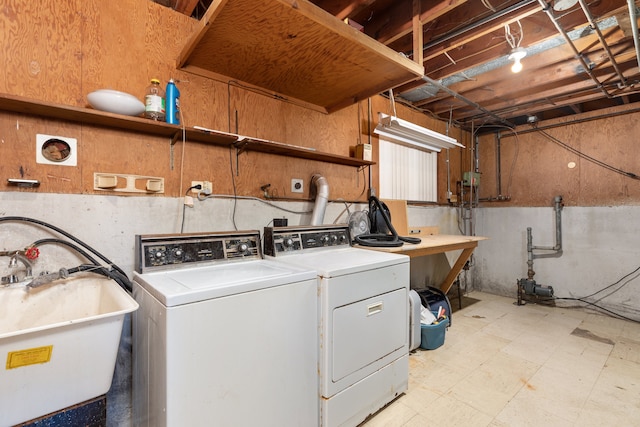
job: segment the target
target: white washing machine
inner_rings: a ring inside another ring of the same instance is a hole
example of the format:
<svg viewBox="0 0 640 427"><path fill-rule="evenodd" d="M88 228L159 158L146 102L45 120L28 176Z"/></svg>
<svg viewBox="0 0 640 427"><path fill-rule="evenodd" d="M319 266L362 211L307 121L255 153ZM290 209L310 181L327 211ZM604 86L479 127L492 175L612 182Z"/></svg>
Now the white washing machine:
<svg viewBox="0 0 640 427"><path fill-rule="evenodd" d="M318 376L317 280L315 271L263 259L258 231L246 232L136 236L136 270L133 282L133 294L140 306L133 318L133 413L135 426L234 426L313 426L319 423Z"/></svg>
<svg viewBox="0 0 640 427"><path fill-rule="evenodd" d="M264 237L264 252L284 264L312 268L317 271L320 300L319 320L320 330L320 425L325 426L355 426L405 391L408 387L409 319L408 301L409 283L409 258L405 256L361 249L351 247L348 226L266 227Z"/></svg>

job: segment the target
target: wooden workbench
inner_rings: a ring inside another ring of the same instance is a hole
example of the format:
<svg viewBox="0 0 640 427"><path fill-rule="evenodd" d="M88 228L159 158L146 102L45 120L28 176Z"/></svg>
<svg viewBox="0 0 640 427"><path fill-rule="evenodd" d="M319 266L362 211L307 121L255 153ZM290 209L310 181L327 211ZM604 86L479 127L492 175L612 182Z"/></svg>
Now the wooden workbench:
<svg viewBox="0 0 640 427"><path fill-rule="evenodd" d="M399 247L371 247L355 245L357 247L385 252L402 254L407 255L411 258L443 253L456 250L463 250L460 254L446 277L439 287L446 294L449 290L460 272L476 247L479 241L488 239L488 237L456 235L449 235L433 234L435 235L420 236L422 242L418 244L411 244L405 243Z"/></svg>

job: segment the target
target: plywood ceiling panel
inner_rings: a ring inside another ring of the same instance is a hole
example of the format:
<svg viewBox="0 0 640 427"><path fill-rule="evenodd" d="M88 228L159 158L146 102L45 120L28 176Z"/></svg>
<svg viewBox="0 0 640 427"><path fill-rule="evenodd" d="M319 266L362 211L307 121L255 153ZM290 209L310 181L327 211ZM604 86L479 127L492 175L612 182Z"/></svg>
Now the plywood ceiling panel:
<svg viewBox="0 0 640 427"><path fill-rule="evenodd" d="M291 2L280 0L235 0L226 2L213 3L198 32L184 49L177 64L188 71L253 86L294 101L299 101L319 110L330 113L381 92L422 77L423 67L360 32L310 3L302 0Z"/></svg>

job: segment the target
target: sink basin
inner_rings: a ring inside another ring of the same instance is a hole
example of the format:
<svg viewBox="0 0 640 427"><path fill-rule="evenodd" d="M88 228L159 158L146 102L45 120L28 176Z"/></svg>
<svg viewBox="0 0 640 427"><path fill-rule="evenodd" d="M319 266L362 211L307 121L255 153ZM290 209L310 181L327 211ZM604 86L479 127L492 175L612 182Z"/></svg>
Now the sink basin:
<svg viewBox="0 0 640 427"><path fill-rule="evenodd" d="M34 289L28 289L22 284L16 284L0 289L0 381L0 426L15 425L68 407L106 393L111 384L125 314L135 311L138 307L136 301L114 281L107 278L93 277L74 277Z"/></svg>

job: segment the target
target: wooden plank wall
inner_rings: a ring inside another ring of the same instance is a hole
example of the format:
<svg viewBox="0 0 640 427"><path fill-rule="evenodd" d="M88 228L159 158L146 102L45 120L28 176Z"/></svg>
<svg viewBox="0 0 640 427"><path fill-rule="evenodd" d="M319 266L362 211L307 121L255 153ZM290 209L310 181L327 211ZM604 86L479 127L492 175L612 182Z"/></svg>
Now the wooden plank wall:
<svg viewBox="0 0 640 427"><path fill-rule="evenodd" d="M483 206L551 206L556 195L562 195L567 206L589 206L634 205L640 204L640 181L614 172L571 151L539 132L529 132L515 135L510 133L500 139L501 188L503 196L510 196L510 202L483 203ZM640 175L640 157L637 153L637 136L640 132L640 114L636 113L611 116L605 119L582 121L596 114L586 114L540 123L539 128L555 124L560 126L544 130L548 135L566 145L594 159L622 170ZM497 173L497 144L495 134L482 136L479 143L480 163L482 172L480 198L494 198L498 196ZM614 115L629 108L622 106L603 110L598 114ZM532 126L522 126L519 131L530 131Z"/></svg>
<svg viewBox="0 0 640 427"><path fill-rule="evenodd" d="M184 123L302 146L312 147L320 151L347 156L356 144L369 141L368 131L376 126L367 122L368 101L326 115L239 87L232 82L219 82L176 70L175 61L183 45L197 25L197 21L148 0L122 0L114 3L97 0L42 1L16 0L4 5L0 12L0 62L5 64L4 79L0 79L0 92L73 106L87 106L86 94L98 89L109 88L134 94L142 99L150 78L160 78L164 84L170 78L178 79ZM315 172L324 175L330 183L330 199L366 200L369 170L321 162L253 152L238 155L226 148L180 140L174 147L173 168L169 141L163 138L4 112L0 112L0 152L3 158L0 170L1 191L18 191L93 194L93 172L160 176L165 178L165 196L175 197L184 194L192 180L211 180L216 193L245 195L263 196L260 186L270 183L269 194L275 197L302 199L310 198L309 181ZM37 133L70 137L78 139L78 167L37 164L35 160L35 137ZM397 104L398 116L444 132L444 124ZM28 190L5 186L7 178L38 179L42 184L38 189ZM378 111L390 112L389 100L376 96L370 101L375 123ZM290 178L303 178L306 191L302 194L290 192ZM374 187L377 187L377 167L371 169ZM377 138L373 137L374 160L377 160Z"/></svg>
<svg viewBox="0 0 640 427"><path fill-rule="evenodd" d="M151 77L179 80L184 123L297 145L346 156L356 143L372 142L374 161L378 161L377 138L367 135L374 126L378 112L394 113L388 99L379 96L370 99L374 122L368 123L368 101L326 115L242 88L230 82L215 81L176 70L175 60L198 21L148 0L101 1L97 0L40 1L14 0L0 8L0 63L4 64L0 92L74 106L87 106L86 94L100 88L117 89L142 97ZM93 172L104 172L165 177L165 196L176 197L182 195L192 180L212 180L215 193L240 195L263 196L260 186L268 184L271 197L310 199L309 182L314 172L324 175L330 183L331 199L366 200L369 170L308 160L251 152L236 155L225 148L189 142L175 144L172 170L169 140L163 138L15 114L0 113L0 191L93 194ZM554 196L562 193L568 205L619 205L640 203L640 181L616 174L569 152L538 133L525 133L519 136L504 136L501 141L501 194L510 198L508 202L486 203L482 206L549 206ZM547 131L553 136L579 150L613 166L640 175L640 162L635 149L639 126L638 113L573 124L567 123ZM35 135L41 133L78 138L78 167L40 165L35 162ZM480 137L481 198L497 197L496 141L493 134ZM464 172L473 169L470 134L453 127L448 131L468 148L449 152L452 191ZM446 124L396 103L397 116L446 134ZM441 154L438 161L439 203L446 203L447 155ZM40 189L27 190L6 186L6 179L22 177L41 180ZM290 193L290 178L305 179L305 193ZM379 188L377 167L371 167L373 188Z"/></svg>

